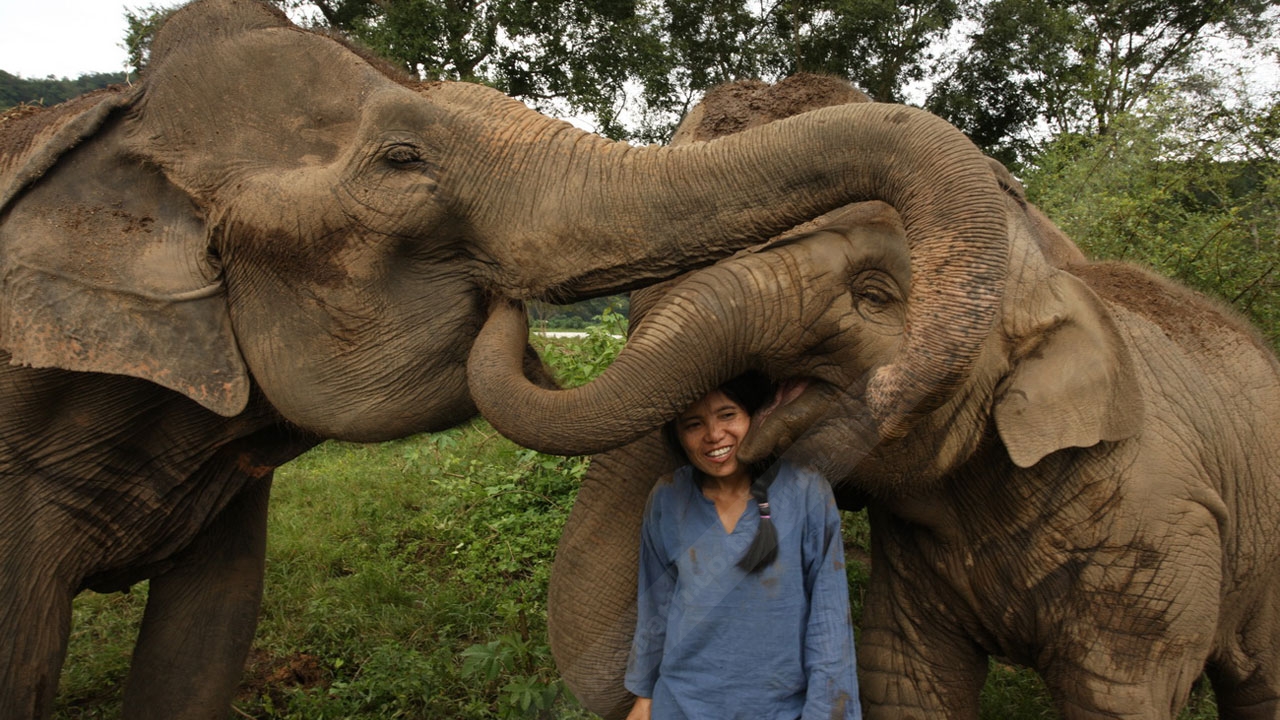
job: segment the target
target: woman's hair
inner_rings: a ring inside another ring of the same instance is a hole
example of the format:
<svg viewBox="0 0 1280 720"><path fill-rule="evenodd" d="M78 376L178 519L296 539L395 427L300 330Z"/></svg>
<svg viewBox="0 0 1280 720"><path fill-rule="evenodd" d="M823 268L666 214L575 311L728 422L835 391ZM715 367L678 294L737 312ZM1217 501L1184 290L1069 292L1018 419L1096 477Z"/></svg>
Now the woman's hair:
<svg viewBox="0 0 1280 720"><path fill-rule="evenodd" d="M778 464L774 462L765 468L747 467L752 480L750 491L758 506L760 517L758 529L749 548L736 565L748 573L758 572L773 563L777 555L777 531L772 522L768 496L768 491L778 472ZM774 397L775 385L761 372L752 370L730 379L716 389L742 408L752 417ZM667 442L678 454L687 456L680 441L677 426L678 417L663 425L663 434ZM701 487L703 480L702 473L694 467L694 480Z"/></svg>

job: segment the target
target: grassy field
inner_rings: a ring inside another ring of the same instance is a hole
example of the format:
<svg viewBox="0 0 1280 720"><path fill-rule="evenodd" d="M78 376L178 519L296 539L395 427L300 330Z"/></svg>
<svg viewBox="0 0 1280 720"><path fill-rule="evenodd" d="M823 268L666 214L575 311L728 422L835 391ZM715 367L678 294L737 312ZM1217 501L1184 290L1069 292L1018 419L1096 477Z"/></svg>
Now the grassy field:
<svg viewBox="0 0 1280 720"><path fill-rule="evenodd" d="M564 690L551 663L545 629L545 594L555 544L586 468L586 459L549 457L516 447L478 421L448 432L377 445L327 443L278 470L272 498L265 598L254 649L231 718L287 719L590 718ZM84 594L76 600L72 639L60 691L56 718L116 718L129 655L146 596L145 583L126 594ZM1025 720L1056 717L1036 676L995 663L983 695L984 720ZM556 366L587 377L598 369L604 338L556 342L546 352ZM848 514L845 529L851 558L866 548L866 518ZM1196 696L1182 720L1201 720L1217 717L1208 692ZM865 565L849 562L850 587L856 615L866 580Z"/></svg>

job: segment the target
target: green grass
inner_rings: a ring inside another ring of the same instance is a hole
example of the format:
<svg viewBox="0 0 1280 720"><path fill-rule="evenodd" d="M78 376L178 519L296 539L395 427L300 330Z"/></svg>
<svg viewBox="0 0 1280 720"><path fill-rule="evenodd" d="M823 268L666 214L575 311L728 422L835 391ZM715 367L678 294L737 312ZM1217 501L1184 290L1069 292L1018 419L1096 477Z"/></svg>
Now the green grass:
<svg viewBox="0 0 1280 720"><path fill-rule="evenodd" d="M422 718L589 718L566 694L550 660L545 627L546 587L556 543L587 461L546 456L513 446L480 420L448 432L376 445L326 443L278 470L271 505L265 598L254 646L232 717L287 720ZM55 718L119 718L120 691L146 596L145 583L126 594L84 594L75 600L73 631ZM1023 720L1057 717L1036 675L994 663L983 697L983 719ZM868 544L865 514L846 514L845 529L853 614L860 615L868 569L856 559ZM602 338L566 342L549 354L556 365L596 361ZM1216 718L1210 696L1197 694L1182 720Z"/></svg>

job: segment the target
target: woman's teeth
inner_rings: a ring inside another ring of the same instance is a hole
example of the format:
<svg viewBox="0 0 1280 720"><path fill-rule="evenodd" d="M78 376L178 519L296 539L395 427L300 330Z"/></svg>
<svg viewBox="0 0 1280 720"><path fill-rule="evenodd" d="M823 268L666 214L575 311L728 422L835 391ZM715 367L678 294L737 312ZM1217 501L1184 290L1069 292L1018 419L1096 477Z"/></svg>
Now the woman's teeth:
<svg viewBox="0 0 1280 720"><path fill-rule="evenodd" d="M728 454L732 448L730 447L722 447L724 448L719 448L708 453L707 452L708 457L717 458L722 457Z"/></svg>

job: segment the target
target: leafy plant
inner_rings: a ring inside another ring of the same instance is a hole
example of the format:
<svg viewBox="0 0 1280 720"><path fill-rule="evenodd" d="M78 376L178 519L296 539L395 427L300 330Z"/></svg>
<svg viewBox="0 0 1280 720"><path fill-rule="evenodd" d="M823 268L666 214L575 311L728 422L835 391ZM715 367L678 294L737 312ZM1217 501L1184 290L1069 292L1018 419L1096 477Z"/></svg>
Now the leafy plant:
<svg viewBox="0 0 1280 720"><path fill-rule="evenodd" d="M566 338L551 342L535 336L534 341L545 361L555 374L558 381L565 387L575 387L583 384L595 377L613 362L622 347L627 333L628 323L627 317L607 305L595 319L595 324L588 329L584 338Z"/></svg>
<svg viewBox="0 0 1280 720"><path fill-rule="evenodd" d="M1061 136L1039 159L1038 168L1026 177L1029 196L1091 257L1136 261L1231 305L1254 322L1274 346L1280 347L1280 163L1277 133L1257 133L1276 112L1276 104L1227 108L1216 100L1172 95L1157 100L1150 112L1117 118L1109 134L1098 137Z"/></svg>

